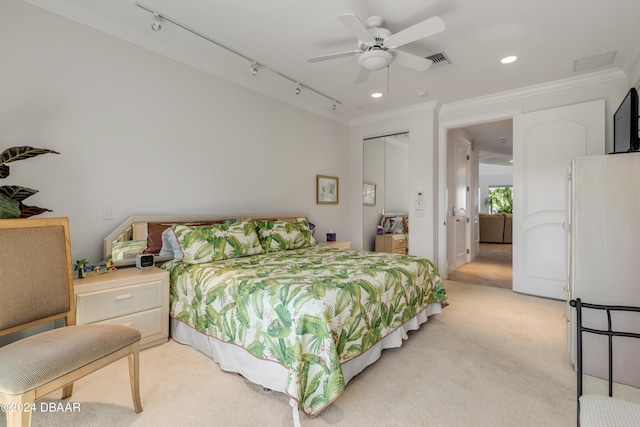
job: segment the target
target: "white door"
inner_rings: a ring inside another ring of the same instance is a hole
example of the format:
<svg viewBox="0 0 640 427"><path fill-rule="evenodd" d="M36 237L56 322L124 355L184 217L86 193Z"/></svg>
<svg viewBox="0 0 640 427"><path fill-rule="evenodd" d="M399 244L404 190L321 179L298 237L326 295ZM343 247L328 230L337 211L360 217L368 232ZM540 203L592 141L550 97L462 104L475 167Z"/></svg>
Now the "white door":
<svg viewBox="0 0 640 427"><path fill-rule="evenodd" d="M513 134L513 291L557 299L566 299L565 287L567 280L565 265L565 241L564 226L566 205L565 200L565 179L572 157L605 154L605 104L604 99L590 102L514 116Z"/></svg>
<svg viewBox="0 0 640 427"><path fill-rule="evenodd" d="M456 183L455 187L456 195L454 221L455 262L456 269L468 262L468 254L470 234L469 229L468 197L469 193L469 170L470 142L459 135L456 135L455 142L455 175Z"/></svg>

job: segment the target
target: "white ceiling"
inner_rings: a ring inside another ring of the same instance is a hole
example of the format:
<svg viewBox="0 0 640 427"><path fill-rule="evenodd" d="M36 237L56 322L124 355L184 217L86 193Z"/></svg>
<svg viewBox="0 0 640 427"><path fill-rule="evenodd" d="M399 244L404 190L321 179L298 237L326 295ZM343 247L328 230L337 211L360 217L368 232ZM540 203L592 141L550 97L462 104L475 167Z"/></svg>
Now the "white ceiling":
<svg viewBox="0 0 640 427"><path fill-rule="evenodd" d="M446 104L595 72L618 69L628 73L637 58L640 35L640 0L445 0L279 0L275 1L255 0L232 1L212 0L140 0L144 5L224 45L340 102L340 108L331 111L331 101L308 90L294 95L295 84L264 68L254 77L249 70L249 61L168 22L157 33L151 30L152 14L137 6L133 0L24 0L134 43L156 51L273 97L346 124L371 116L428 103ZM365 84L353 84L359 69L356 56L315 63L306 62L311 57L356 49L356 39L336 17L344 13L354 13L364 21L373 14L385 18L385 27L394 33L433 16L439 16L445 21L446 31L404 46L400 49L425 57L443 51L453 63L435 64L425 72L417 72L392 63L389 69L374 72ZM613 63L574 72L574 61L606 53L615 52ZM518 55L519 61L502 66L499 60L506 55ZM369 94L378 91L385 95L373 100ZM418 96L419 91L426 91L428 96Z"/></svg>

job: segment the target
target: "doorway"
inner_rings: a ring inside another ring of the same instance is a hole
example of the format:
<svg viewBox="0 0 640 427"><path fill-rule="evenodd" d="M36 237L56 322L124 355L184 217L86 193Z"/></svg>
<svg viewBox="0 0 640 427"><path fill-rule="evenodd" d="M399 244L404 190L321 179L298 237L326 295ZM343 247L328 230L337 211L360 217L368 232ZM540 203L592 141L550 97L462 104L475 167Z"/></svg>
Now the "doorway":
<svg viewBox="0 0 640 427"><path fill-rule="evenodd" d="M473 174L467 181L472 195L476 196L468 198L474 203L469 206L469 216L472 220L473 228L468 232L470 255L467 262L461 264L456 253L453 263L449 262L448 279L456 281L512 289L512 225L511 212L506 207L499 212L491 209L490 189L497 187L512 187L513 181L512 161L513 145L512 141L513 127L511 118L484 123L474 124L455 129L447 134L453 137L446 143L458 145L458 134L462 133L472 141L472 151L476 154L469 157L475 163L468 168ZM458 171L458 155L450 155L447 161L448 167ZM457 251L458 241L449 239L447 245L454 245ZM453 180L457 174L448 174ZM452 187L461 186L458 181ZM447 153L456 153L455 148ZM450 221L458 218L449 218Z"/></svg>

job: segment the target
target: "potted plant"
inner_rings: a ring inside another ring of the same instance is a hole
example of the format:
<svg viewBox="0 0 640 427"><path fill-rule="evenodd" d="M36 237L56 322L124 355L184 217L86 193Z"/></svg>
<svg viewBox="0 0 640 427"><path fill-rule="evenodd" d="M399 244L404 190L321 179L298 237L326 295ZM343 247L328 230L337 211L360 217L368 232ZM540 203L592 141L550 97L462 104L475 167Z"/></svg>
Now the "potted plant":
<svg viewBox="0 0 640 427"><path fill-rule="evenodd" d="M51 209L42 208L35 206L27 206L22 203L26 198L38 192L38 190L28 188L20 186L10 186L0 186L0 218L26 218L46 212L51 212ZM36 148L28 146L9 147L0 154L0 179L7 178L10 173L10 169L7 163L18 161L48 153L60 154L52 150Z"/></svg>

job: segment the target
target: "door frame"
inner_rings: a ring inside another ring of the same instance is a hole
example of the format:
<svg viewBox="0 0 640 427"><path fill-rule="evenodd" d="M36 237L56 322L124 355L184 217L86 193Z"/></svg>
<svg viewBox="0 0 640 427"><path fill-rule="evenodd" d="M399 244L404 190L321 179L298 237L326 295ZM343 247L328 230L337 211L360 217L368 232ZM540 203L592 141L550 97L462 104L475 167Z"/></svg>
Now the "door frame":
<svg viewBox="0 0 640 427"><path fill-rule="evenodd" d="M442 279L447 279L449 263L447 257L447 249L448 245L453 243L447 241L447 204L448 166L450 161L447 148L449 143L448 138L448 131L454 129L477 124L508 119L513 119L513 117L522 113L521 107L515 109L505 110L492 113L464 117L464 118L440 122L438 126L437 157L438 165L437 172L437 228L436 232L437 244L437 250L435 262Z"/></svg>
<svg viewBox="0 0 640 427"><path fill-rule="evenodd" d="M451 221L455 217L455 221L459 222L459 214L460 206L458 206L460 200L458 192L461 184L464 186L464 210L465 212L463 238L464 236L464 247L460 248L459 245L460 240L458 234L459 227L456 223L452 224L453 243L454 251L453 269L456 269L471 261L471 243L472 239L471 226L472 211L473 207L470 199L471 172L470 161L472 146L472 142L458 132L455 133L453 144L453 151L454 155L453 162L455 168L451 176L454 180L450 184L457 200L449 202L456 209L456 213L452 212ZM463 165L458 164L459 159L458 154L459 143L464 146L464 156ZM463 166L465 171L465 183L460 182L458 174L460 166ZM451 205L446 208L451 209ZM448 237L452 234L447 233ZM463 254L461 257L461 249Z"/></svg>

